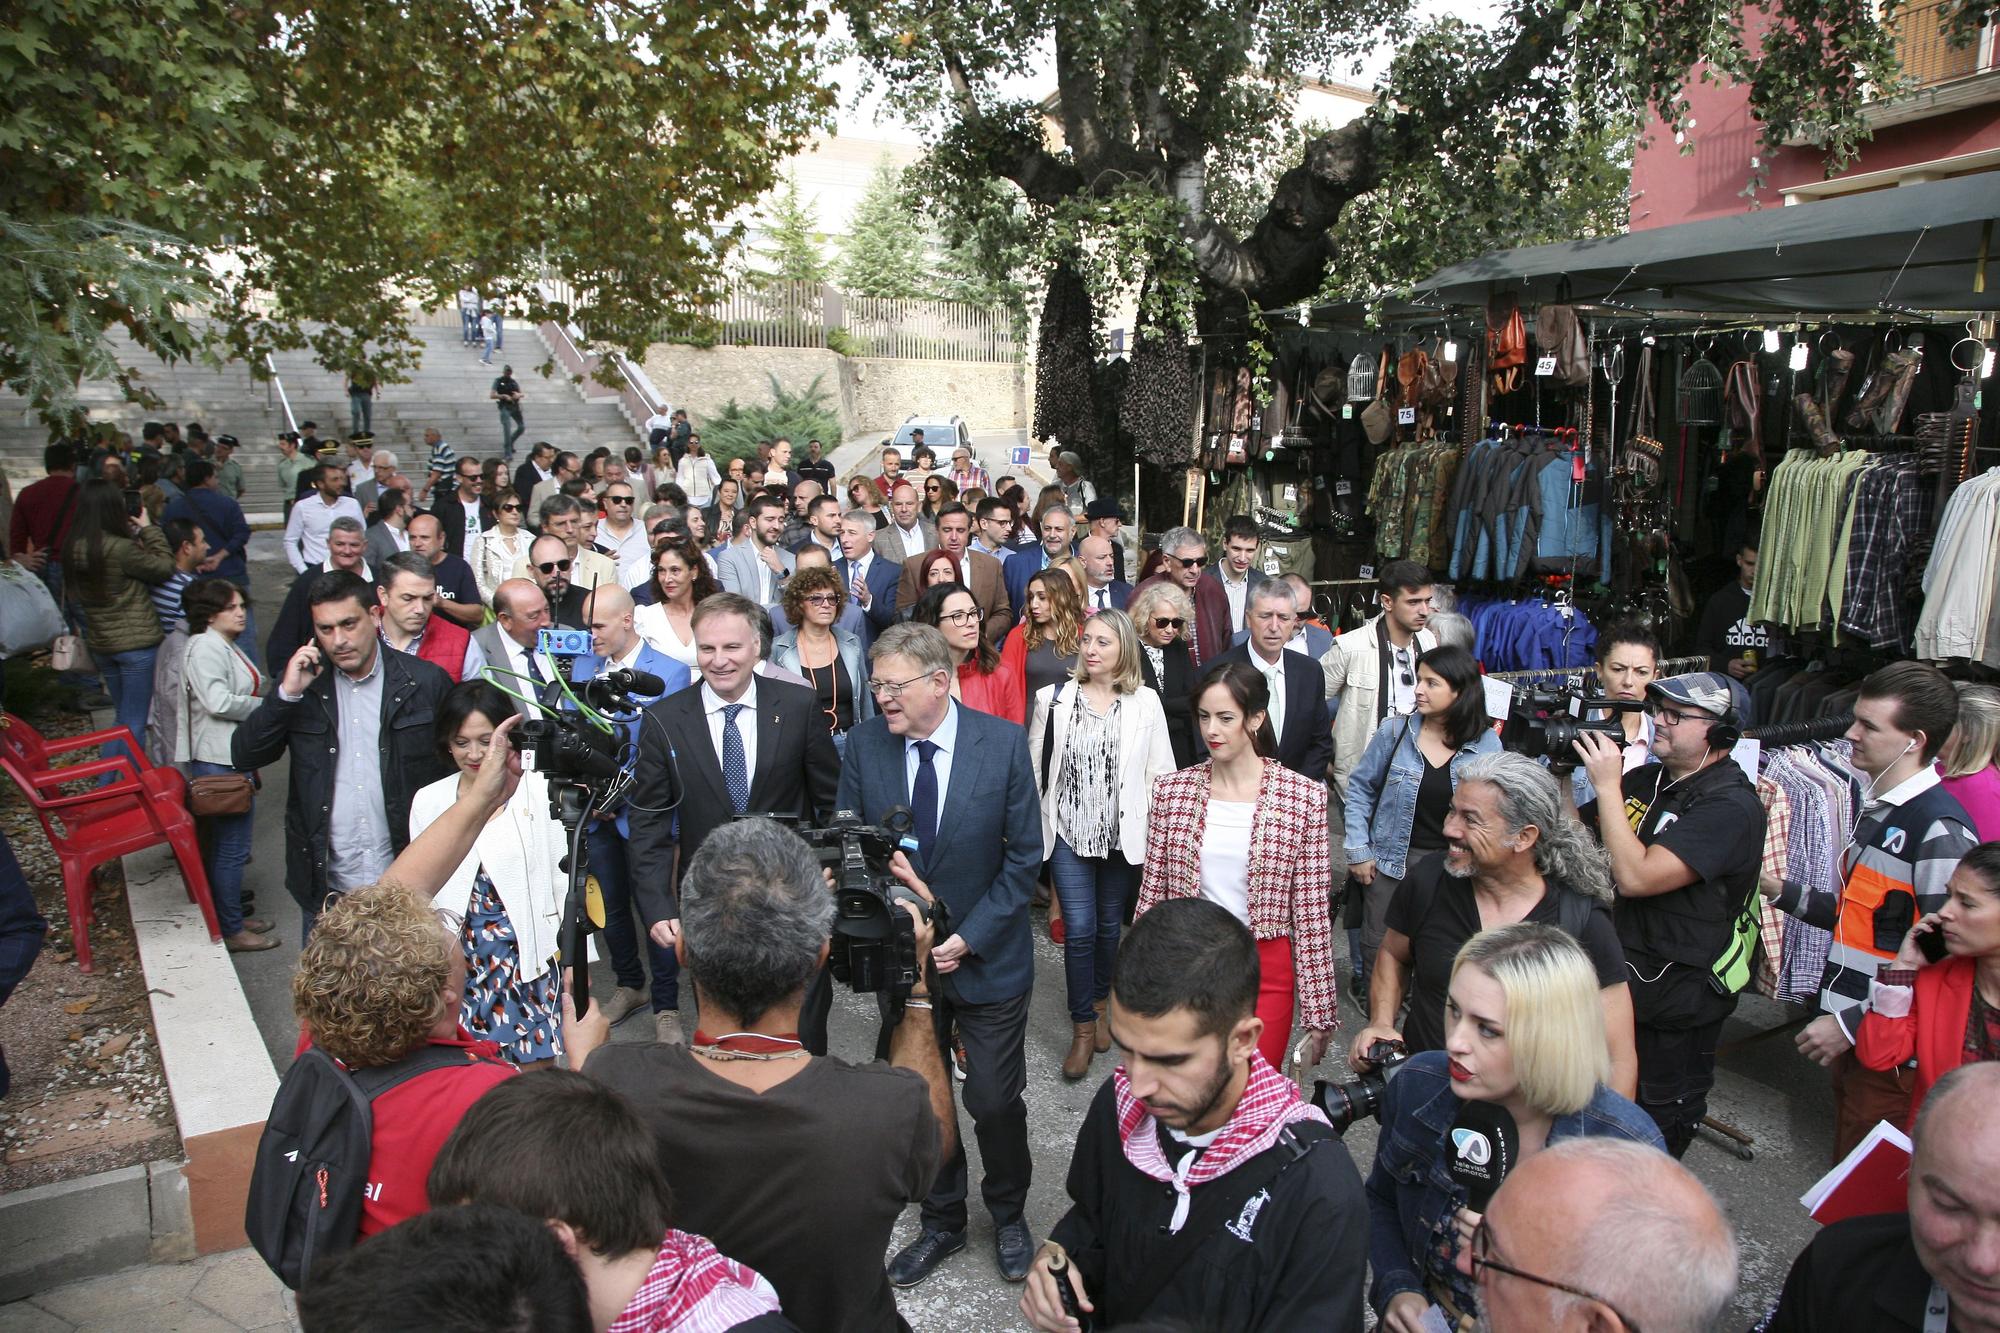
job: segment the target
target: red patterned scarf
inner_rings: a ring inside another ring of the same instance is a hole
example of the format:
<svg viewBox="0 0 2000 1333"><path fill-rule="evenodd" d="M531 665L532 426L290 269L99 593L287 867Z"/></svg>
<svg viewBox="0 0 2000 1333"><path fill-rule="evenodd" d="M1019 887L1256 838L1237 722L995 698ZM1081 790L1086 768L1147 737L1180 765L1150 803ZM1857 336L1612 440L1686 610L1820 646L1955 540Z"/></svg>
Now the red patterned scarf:
<svg viewBox="0 0 2000 1333"><path fill-rule="evenodd" d="M697 1235L669 1229L645 1280L611 1327L608 1333L722 1333L761 1315L780 1312L780 1301L772 1285L755 1271L722 1255L711 1242Z"/></svg>

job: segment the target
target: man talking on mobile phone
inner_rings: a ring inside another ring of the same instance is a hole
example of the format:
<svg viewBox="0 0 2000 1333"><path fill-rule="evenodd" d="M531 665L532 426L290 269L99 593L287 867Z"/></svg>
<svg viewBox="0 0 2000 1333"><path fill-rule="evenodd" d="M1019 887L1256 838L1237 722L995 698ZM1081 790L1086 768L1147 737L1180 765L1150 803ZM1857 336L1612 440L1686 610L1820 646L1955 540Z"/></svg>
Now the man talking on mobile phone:
<svg viewBox="0 0 2000 1333"><path fill-rule="evenodd" d="M384 645L376 628L376 588L349 571L335 570L318 575L307 594L313 640L291 653L275 689L238 728L232 740L232 765L245 771L273 764L289 749L291 765L286 821L286 883L302 914L302 946L328 898L375 883L409 841L409 806L415 792L450 771L433 740L431 721L453 681L440 667Z"/></svg>

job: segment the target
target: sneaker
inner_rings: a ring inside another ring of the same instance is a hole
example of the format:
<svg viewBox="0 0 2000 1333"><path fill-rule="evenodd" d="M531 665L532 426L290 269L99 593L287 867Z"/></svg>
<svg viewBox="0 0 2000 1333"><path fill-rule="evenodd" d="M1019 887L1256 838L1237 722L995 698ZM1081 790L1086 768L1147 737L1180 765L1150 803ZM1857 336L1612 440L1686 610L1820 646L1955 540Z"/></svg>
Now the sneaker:
<svg viewBox="0 0 2000 1333"><path fill-rule="evenodd" d="M964 1230L944 1231L925 1229L916 1239L896 1254L887 1266L887 1275L893 1286L903 1289L914 1287L929 1277L945 1259L962 1250L967 1242Z"/></svg>
<svg viewBox="0 0 2000 1333"><path fill-rule="evenodd" d="M654 1014L657 1043L681 1046L687 1045L682 1032L679 1015L676 1011L661 1011Z"/></svg>
<svg viewBox="0 0 2000 1333"><path fill-rule="evenodd" d="M964 1082L967 1077L967 1056L962 1041L954 1036L951 1046L951 1059L953 1076L957 1081Z"/></svg>
<svg viewBox="0 0 2000 1333"><path fill-rule="evenodd" d="M648 1003L649 995L641 988L619 986L608 996L604 997L600 1003L608 1024L615 1026Z"/></svg>

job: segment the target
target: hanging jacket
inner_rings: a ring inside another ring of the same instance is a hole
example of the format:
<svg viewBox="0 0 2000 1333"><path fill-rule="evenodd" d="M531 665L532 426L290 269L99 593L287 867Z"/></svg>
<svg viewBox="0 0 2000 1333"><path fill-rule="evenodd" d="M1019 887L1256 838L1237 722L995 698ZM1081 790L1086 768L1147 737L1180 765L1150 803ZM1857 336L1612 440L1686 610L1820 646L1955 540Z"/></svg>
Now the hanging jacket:
<svg viewBox="0 0 2000 1333"><path fill-rule="evenodd" d="M1533 465L1532 484L1526 488L1520 522L1521 542L1515 553L1514 575L1575 572L1580 578L1607 579L1612 541L1610 509L1603 502L1602 474L1593 465L1586 468L1585 478L1579 487L1574 483L1572 457L1559 453Z"/></svg>

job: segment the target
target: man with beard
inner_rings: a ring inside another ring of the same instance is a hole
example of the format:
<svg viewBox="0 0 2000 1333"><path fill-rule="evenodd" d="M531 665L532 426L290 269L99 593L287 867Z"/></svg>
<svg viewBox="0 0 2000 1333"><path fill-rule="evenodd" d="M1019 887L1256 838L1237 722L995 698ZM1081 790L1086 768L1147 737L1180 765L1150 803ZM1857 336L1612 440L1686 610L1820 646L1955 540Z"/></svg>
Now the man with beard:
<svg viewBox="0 0 2000 1333"><path fill-rule="evenodd" d="M1102 1329L1142 1320L1237 1330L1360 1330L1368 1223L1362 1185L1350 1156L1321 1113L1257 1052L1263 1022L1254 1014L1260 968L1254 938L1227 909L1202 899L1179 899L1156 906L1137 921L1120 946L1108 1013L1125 1061L1096 1097L1079 1132L1066 1186L1074 1203L1034 1261L1020 1307L1033 1327L1046 1333L1071 1333L1079 1324L1063 1312L1051 1268L1060 1259L1082 1308Z"/></svg>

